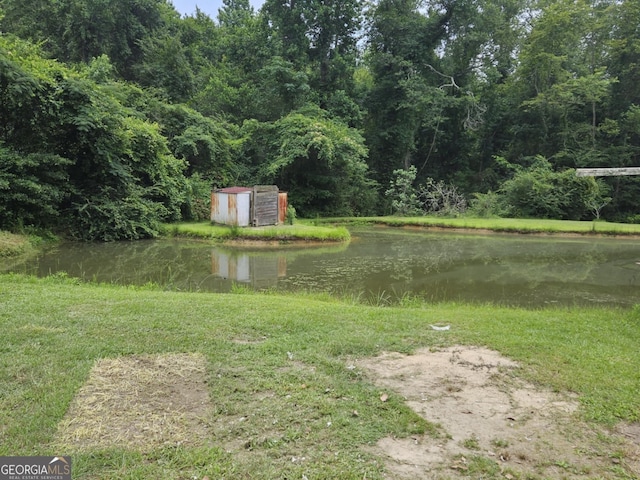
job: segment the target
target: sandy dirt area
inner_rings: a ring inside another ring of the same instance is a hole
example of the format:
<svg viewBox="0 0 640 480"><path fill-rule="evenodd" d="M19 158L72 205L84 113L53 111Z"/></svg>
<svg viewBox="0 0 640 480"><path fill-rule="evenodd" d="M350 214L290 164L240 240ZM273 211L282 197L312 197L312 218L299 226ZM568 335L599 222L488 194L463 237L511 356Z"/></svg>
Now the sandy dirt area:
<svg viewBox="0 0 640 480"><path fill-rule="evenodd" d="M387 353L375 358L363 360L357 363L377 385L402 395L412 409L427 420L439 426L437 439L427 435L408 438L382 438L372 451L385 457L391 478L432 479L461 478L498 478L515 479L640 478L640 425L622 425L614 432L588 425L579 419L577 398L539 389L516 378L517 364L485 348L453 347L434 351L423 349L412 355Z"/></svg>

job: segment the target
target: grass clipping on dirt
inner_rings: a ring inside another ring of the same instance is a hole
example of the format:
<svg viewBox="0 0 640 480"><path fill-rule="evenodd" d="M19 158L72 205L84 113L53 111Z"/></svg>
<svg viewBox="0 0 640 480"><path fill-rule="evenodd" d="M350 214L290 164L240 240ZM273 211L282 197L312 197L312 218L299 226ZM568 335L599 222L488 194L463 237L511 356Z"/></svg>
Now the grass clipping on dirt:
<svg viewBox="0 0 640 480"><path fill-rule="evenodd" d="M56 442L58 447L71 447L77 449L99 449L117 447L145 450L160 446L191 445L204 444L209 437L207 423L210 416L211 406L206 383L206 359L201 354L168 354L153 356L133 356L98 360L91 371L88 380L76 396L66 416L60 424Z"/></svg>

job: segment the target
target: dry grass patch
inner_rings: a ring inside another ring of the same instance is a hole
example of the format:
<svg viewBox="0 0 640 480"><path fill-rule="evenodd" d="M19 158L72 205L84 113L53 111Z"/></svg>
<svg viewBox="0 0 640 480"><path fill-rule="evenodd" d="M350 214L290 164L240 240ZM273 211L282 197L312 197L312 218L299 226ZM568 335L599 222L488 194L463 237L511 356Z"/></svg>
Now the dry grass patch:
<svg viewBox="0 0 640 480"><path fill-rule="evenodd" d="M151 356L134 356L98 360L92 369L85 385L80 389L59 428L56 446L80 450L119 447L143 450L170 445L205 445L209 437L208 424L212 410L206 382L206 359L201 354L167 354Z"/></svg>
<svg viewBox="0 0 640 480"><path fill-rule="evenodd" d="M19 235L0 230L0 258L6 258L15 257L27 253L33 249L28 237L23 235Z"/></svg>

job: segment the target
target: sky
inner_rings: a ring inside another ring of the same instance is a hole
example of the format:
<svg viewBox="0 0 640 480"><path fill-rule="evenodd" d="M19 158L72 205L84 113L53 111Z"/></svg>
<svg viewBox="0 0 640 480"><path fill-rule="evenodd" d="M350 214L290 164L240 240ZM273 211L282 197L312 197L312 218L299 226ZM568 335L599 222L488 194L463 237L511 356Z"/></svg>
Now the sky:
<svg viewBox="0 0 640 480"><path fill-rule="evenodd" d="M171 0L176 10L183 15L190 15L195 13L196 5L203 12L209 15L211 18L216 19L218 14L218 10L222 5L222 0ZM250 2L257 12L264 0L250 0Z"/></svg>

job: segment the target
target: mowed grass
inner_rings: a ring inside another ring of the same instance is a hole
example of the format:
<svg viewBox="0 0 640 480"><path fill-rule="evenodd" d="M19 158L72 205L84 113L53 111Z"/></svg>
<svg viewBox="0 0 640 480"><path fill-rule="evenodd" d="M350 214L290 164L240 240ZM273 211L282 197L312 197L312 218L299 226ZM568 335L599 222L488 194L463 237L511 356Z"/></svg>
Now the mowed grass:
<svg viewBox="0 0 640 480"><path fill-rule="evenodd" d="M518 374L542 387L578 394L581 404L580 414L589 420L611 425L619 421L640 421L640 309L553 309L535 310L454 304L434 305L412 302L403 307L376 307L341 302L325 297L295 295L182 293L81 283L60 277L39 278L3 275L0 284L0 455L73 455L75 478L260 478L311 478L369 479L384 478L383 465L364 448L385 436L403 437L423 433L436 435L437 429L411 411L397 394L380 390L366 373L351 367L358 358L374 356L384 351L410 353L419 348L464 344L488 346L521 363ZM196 352L206 357L214 433L200 446L167 445L147 451L115 447L98 451L56 451L54 447L58 425L97 359L134 355ZM433 331L431 324L450 325L450 331ZM380 401L381 393L389 394L387 402Z"/></svg>
<svg viewBox="0 0 640 480"><path fill-rule="evenodd" d="M249 240L272 241L283 243L294 241L332 242L346 242L350 240L350 233L345 227L319 226L305 224L283 225L260 227L241 227L214 225L209 222L183 222L185 223L167 224L163 226L163 235L190 237L222 241Z"/></svg>
<svg viewBox="0 0 640 480"><path fill-rule="evenodd" d="M498 232L527 233L593 234L608 235L640 235L640 224L631 224L600 221L580 221L537 219L489 218L466 217L464 216L453 218L431 216L417 217L399 217L387 216L383 217L329 218L312 221L317 224L328 223L355 224L381 224L391 226L413 226L486 230Z"/></svg>

